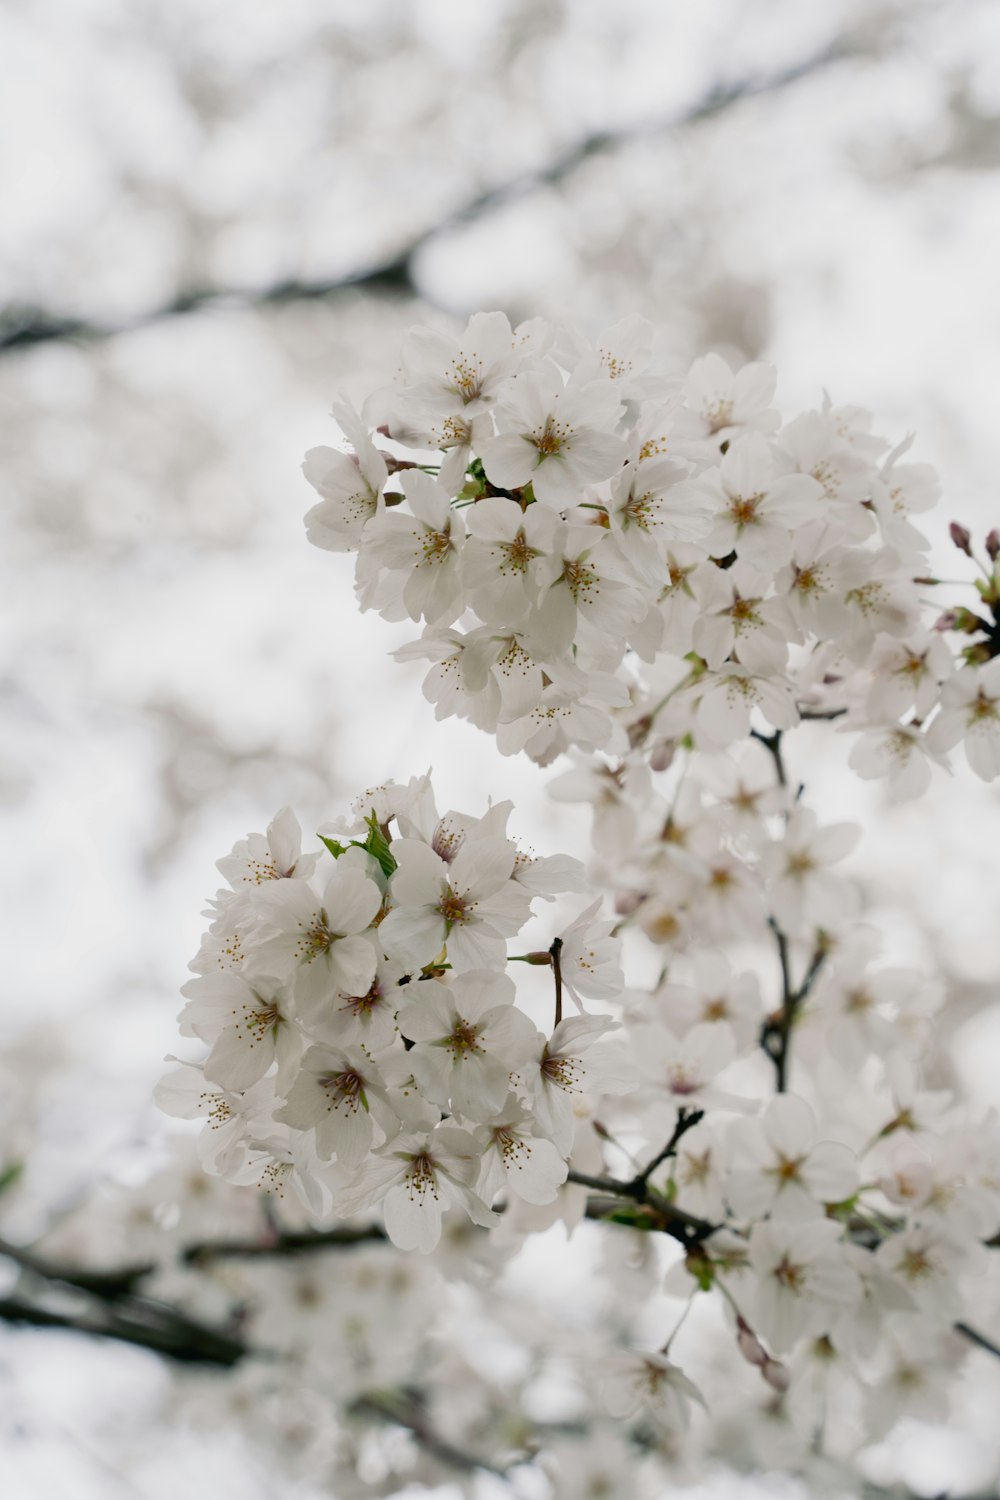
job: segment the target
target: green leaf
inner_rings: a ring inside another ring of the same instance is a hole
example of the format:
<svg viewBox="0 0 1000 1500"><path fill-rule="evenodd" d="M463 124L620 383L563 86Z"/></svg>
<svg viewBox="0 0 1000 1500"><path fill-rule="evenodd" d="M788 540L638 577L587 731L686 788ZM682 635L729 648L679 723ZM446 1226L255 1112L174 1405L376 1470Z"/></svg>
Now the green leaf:
<svg viewBox="0 0 1000 1500"><path fill-rule="evenodd" d="M11 1187L20 1179L24 1169L24 1163L16 1161L12 1161L0 1169L0 1195Z"/></svg>
<svg viewBox="0 0 1000 1500"><path fill-rule="evenodd" d="M363 848L376 859L384 875L389 878L397 868L397 863L391 851L390 844L379 823L374 809L365 820L369 830L368 836L363 842L352 840L352 846Z"/></svg>
<svg viewBox="0 0 1000 1500"><path fill-rule="evenodd" d="M624 1225L638 1230L649 1231L654 1228L653 1220L649 1213L638 1206L634 1208L624 1205L622 1207L606 1214L601 1215L601 1222L609 1222Z"/></svg>
<svg viewBox="0 0 1000 1500"><path fill-rule="evenodd" d="M328 838L320 834L316 835L336 860L345 852L346 846L336 840Z"/></svg>

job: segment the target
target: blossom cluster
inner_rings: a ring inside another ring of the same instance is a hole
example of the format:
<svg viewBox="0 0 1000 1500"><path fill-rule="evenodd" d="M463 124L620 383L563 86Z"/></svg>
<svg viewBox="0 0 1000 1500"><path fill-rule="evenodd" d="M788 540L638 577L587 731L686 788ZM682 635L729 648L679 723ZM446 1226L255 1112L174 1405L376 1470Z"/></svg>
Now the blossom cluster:
<svg viewBox="0 0 1000 1500"><path fill-rule="evenodd" d="M234 1182L293 1188L312 1217L353 1214L381 1203L387 1232L399 1248L431 1251L440 1236L442 1212L453 1205L484 1227L498 1222L492 1206L498 1195L512 1193L531 1203L551 1202L566 1177L574 1098L586 1086L601 1092L628 1086L632 1078L613 1047L599 1040L614 1023L606 1016L563 1019L544 1035L516 1003L516 986L506 971L509 942L528 922L533 901L582 888L582 867L569 857L531 858L505 834L511 804L493 805L483 817L437 813L428 777L378 788L360 798L353 815L324 830L319 853L302 853L302 831L289 808L279 813L266 831L241 841L219 865L230 886L217 895L185 995L181 1031L211 1045L203 1064L187 1064L160 1084L159 1103L172 1114L207 1117L202 1150L205 1166ZM597 902L557 933L561 987L576 1000L617 994L623 982L609 925L595 920ZM550 951L522 955L533 964L553 965Z"/></svg>
<svg viewBox="0 0 1000 1500"><path fill-rule="evenodd" d="M333 410L353 452L319 446L306 455L305 475L323 498L306 515L308 536L318 546L357 553L356 586L361 608L424 624L421 636L395 654L432 663L423 688L439 716L462 715L496 736L499 749L547 763L570 746L618 755L688 738L700 748L722 748L747 734L754 709L774 728L792 728L802 714L847 715L846 727L859 732L851 762L862 777L885 777L899 797L920 792L960 740L975 772L986 780L1000 774L1000 668L994 662L995 622L928 604L927 541L912 520L936 502L940 486L930 466L906 460L910 438L892 447L873 432L870 412L829 402L786 420L773 404L775 371L762 362L734 371L716 354L697 359L684 380L666 379L653 362L653 328L637 315L608 330L593 345L538 318L513 329L502 313L474 315L459 338L417 329L405 339L398 383L367 400L362 418L343 400Z"/></svg>
<svg viewBox="0 0 1000 1500"><path fill-rule="evenodd" d="M615 1453L613 1486L640 1494L635 1451L673 1461L685 1443L770 1466L776 1421L804 1471L831 1410L845 1415L829 1446L844 1455L934 1405L968 1351L969 1322L1000 1233L999 1131L923 1078L944 988L925 972L886 961L849 863L861 829L816 813L786 764L788 730L808 716L855 732L850 764L902 796L918 794L958 741L981 779L1000 775L1000 537L987 536L976 609L931 614L926 542L911 520L937 498L934 474L873 434L870 414L830 403L785 422L773 405L774 371L705 356L678 382L655 371L649 325L629 318L591 345L538 319L513 330L501 313L474 316L461 337L411 333L396 385L335 414L354 451L312 449L305 472L323 497L306 519L314 543L356 555L359 604L424 628L398 655L432 662L424 688L440 717L454 712L544 764L569 751L550 793L591 809L595 865L525 855L508 833L511 804L440 816L427 776L366 791L309 853L289 809L232 849L185 994L180 1029L210 1049L163 1080L158 1098L168 1113L206 1119L197 1147L203 1166L239 1189L255 1183L326 1232L332 1224L428 1257L418 1264L490 1284L533 1233L607 1220L605 1324L574 1339L507 1309L518 1336L544 1364L555 1344L588 1379L575 1417L598 1438L545 1444L553 1495L580 1493L580 1476ZM416 1349L424 1275L413 1270L392 1316L406 1332L395 1365L372 1341L364 1367L405 1383ZM674 1360L674 1344L689 1312L722 1358ZM447 1399L438 1412L451 1440L493 1429L459 1421ZM394 1299L368 1248L358 1279ZM364 1396L358 1370L343 1375L343 1400ZM279 1317L306 1344L314 1321ZM953 525L955 547L975 559L970 534ZM747 1421L726 1416L735 1391Z"/></svg>
<svg viewBox="0 0 1000 1500"><path fill-rule="evenodd" d="M572 921L553 924L550 947L511 955L507 945L528 923L532 900L581 889L581 867L568 857L526 858L507 835L507 803L479 817L438 813L427 777L363 793L350 816L322 830L320 851L303 854L300 828L288 809L219 862L229 888L218 894L186 994L181 1029L212 1049L163 1080L159 1103L172 1114L207 1117L199 1148L204 1166L234 1183L296 1193L313 1224L380 1222L397 1248L432 1253L455 1217L488 1230L502 1260L528 1235L560 1219L572 1230L588 1207L588 1185L621 1195L615 1222L665 1232L684 1252L650 1276L650 1293L686 1299L717 1291L730 1317L733 1351L782 1396L803 1372L819 1339L861 1390L881 1391L876 1421L890 1425L925 1389L912 1370L921 1349L953 1368L962 1353L946 1343L951 1325L967 1314L988 1242L1000 1232L996 1131L965 1118L948 1096L923 1089L918 1068L942 994L919 971L880 964L877 934L859 922L855 886L838 868L860 831L848 824L823 824L779 782L775 757L756 744L734 755L697 756L670 806L653 782L604 816L601 838L617 880L618 922L600 921L594 902ZM603 1358L604 1410L625 1419L683 1428L702 1393L665 1352L640 1347ZM536 1026L506 969L517 960L548 971L581 1014ZM651 940L670 958L657 984L626 986L620 961L622 939ZM762 955L778 936L785 987L776 1006ZM884 1372L899 1368L890 1400Z"/></svg>

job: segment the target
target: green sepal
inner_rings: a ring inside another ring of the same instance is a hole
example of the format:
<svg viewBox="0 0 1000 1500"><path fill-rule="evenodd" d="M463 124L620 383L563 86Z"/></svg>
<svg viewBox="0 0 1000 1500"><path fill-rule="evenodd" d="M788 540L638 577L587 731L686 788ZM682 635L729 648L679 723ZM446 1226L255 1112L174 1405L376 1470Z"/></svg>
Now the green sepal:
<svg viewBox="0 0 1000 1500"><path fill-rule="evenodd" d="M707 1292L711 1290L714 1282L714 1268L712 1262L706 1257L697 1257L689 1256L686 1262L686 1268L696 1281L700 1290Z"/></svg>
<svg viewBox="0 0 1000 1500"><path fill-rule="evenodd" d="M837 1218L849 1216L857 1208L860 1198L860 1193L856 1193L837 1203L827 1205L828 1216Z"/></svg>

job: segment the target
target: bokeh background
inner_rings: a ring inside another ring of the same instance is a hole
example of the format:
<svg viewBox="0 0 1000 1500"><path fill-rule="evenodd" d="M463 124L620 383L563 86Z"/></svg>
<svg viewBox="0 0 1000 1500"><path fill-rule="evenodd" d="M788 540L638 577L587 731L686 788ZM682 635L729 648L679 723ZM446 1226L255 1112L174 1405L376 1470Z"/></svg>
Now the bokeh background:
<svg viewBox="0 0 1000 1500"><path fill-rule="evenodd" d="M546 802L544 772L503 758L469 725L435 724L413 669L387 659L407 633L355 610L349 561L307 547L300 518L313 498L298 469L305 448L336 439L328 404L340 389L359 399L392 375L402 333L415 322L455 326L476 309L577 319L590 334L637 310L659 327L662 358L677 373L705 349L776 363L783 411L833 399L870 406L893 441L917 431L914 456L940 468L946 499L930 520L935 571L967 580L972 569L946 542L950 518L982 534L1000 518L997 496L1000 203L1000 9L993 0L703 0L686 6L655 0L283 0L8 0L0 12L0 423L2 510L0 798L6 998L0 1018L0 1162L25 1165L4 1206L7 1233L33 1235L104 1184L136 1178L168 1149L148 1094L174 1041L178 994L220 853L289 802L312 828L364 785L433 768L444 804L478 810L486 792L517 799L516 833L538 848L583 848L582 816ZM895 957L944 967L953 997L939 1072L985 1106L996 1093L1000 801L961 769L917 807L893 808L845 773L842 744L805 730L791 757L829 816L861 816L869 835L859 869ZM222 1437L175 1445L152 1359L57 1336L0 1330L0 1420L5 1500L216 1494L288 1495L281 1479Z"/></svg>

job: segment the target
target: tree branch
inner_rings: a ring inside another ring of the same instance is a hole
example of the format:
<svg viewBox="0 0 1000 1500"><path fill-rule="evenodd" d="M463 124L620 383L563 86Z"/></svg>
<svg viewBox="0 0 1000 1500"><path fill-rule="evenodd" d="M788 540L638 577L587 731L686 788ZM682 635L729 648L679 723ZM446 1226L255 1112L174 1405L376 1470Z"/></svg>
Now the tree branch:
<svg viewBox="0 0 1000 1500"><path fill-rule="evenodd" d="M254 1350L224 1331L197 1322L174 1308L143 1298L130 1298L113 1308L72 1312L54 1310L14 1297L0 1298L0 1321L43 1328L56 1328L130 1344L182 1363L200 1363L230 1368L251 1352L261 1355L266 1351Z"/></svg>
<svg viewBox="0 0 1000 1500"><path fill-rule="evenodd" d="M424 1450L447 1466L463 1473L487 1472L500 1478L507 1478L506 1471L484 1459L457 1447L434 1432L427 1423L418 1397L404 1392L380 1393L362 1394L347 1407L348 1413L363 1416L372 1416L408 1430Z"/></svg>
<svg viewBox="0 0 1000 1500"><path fill-rule="evenodd" d="M714 117L743 100L777 92L818 71L858 54L859 49L844 37L795 64L761 78L747 77L712 89L689 108L634 129L593 132L566 149L545 165L481 192L453 210L441 222L421 230L390 257L333 278L314 281L292 278L258 289L200 285L187 288L162 305L124 322L102 322L26 304L12 304L0 312L0 354L59 340L100 341L161 321L212 308L254 308L328 299L359 289L378 292L420 294L415 272L416 257L429 244L503 206L527 196L542 187L560 185L590 158L620 150L635 142L691 126Z"/></svg>
<svg viewBox="0 0 1000 1500"><path fill-rule="evenodd" d="M383 1227L377 1223L359 1227L344 1225L321 1231L284 1231L267 1238L202 1241L186 1246L181 1253L181 1259L187 1265L198 1266L223 1258L254 1258L277 1257L342 1248L350 1248L363 1243L389 1243Z"/></svg>
<svg viewBox="0 0 1000 1500"><path fill-rule="evenodd" d="M775 938L778 951L782 982L782 998L779 1012L766 1019L761 1031L760 1044L775 1066L777 1092L784 1092L787 1087L792 1027L802 1003L807 997L826 957L826 950L821 944L816 947L801 983L796 989L792 983L788 939L773 917L768 917L768 924Z"/></svg>
<svg viewBox="0 0 1000 1500"><path fill-rule="evenodd" d="M553 970L555 995L554 1022L554 1028L559 1026L562 1020L562 988L561 955L563 944L562 938L558 936L553 940L549 950Z"/></svg>
<svg viewBox="0 0 1000 1500"><path fill-rule="evenodd" d="M615 1214L615 1200L628 1200L636 1204L642 1211L634 1216L634 1226L664 1232L689 1249L703 1241L719 1227L695 1216L676 1206L661 1194L651 1189L642 1175L627 1182L616 1179L596 1177L570 1170L567 1182L587 1187L611 1200L609 1204L595 1204L593 1215L588 1204L588 1217L606 1218Z"/></svg>
<svg viewBox="0 0 1000 1500"><path fill-rule="evenodd" d="M652 1160L633 1180L632 1185L637 1187L647 1183L652 1174L665 1160L676 1156L676 1149L683 1136L703 1119L705 1110L682 1107L678 1111L677 1120L670 1138L664 1147Z"/></svg>

